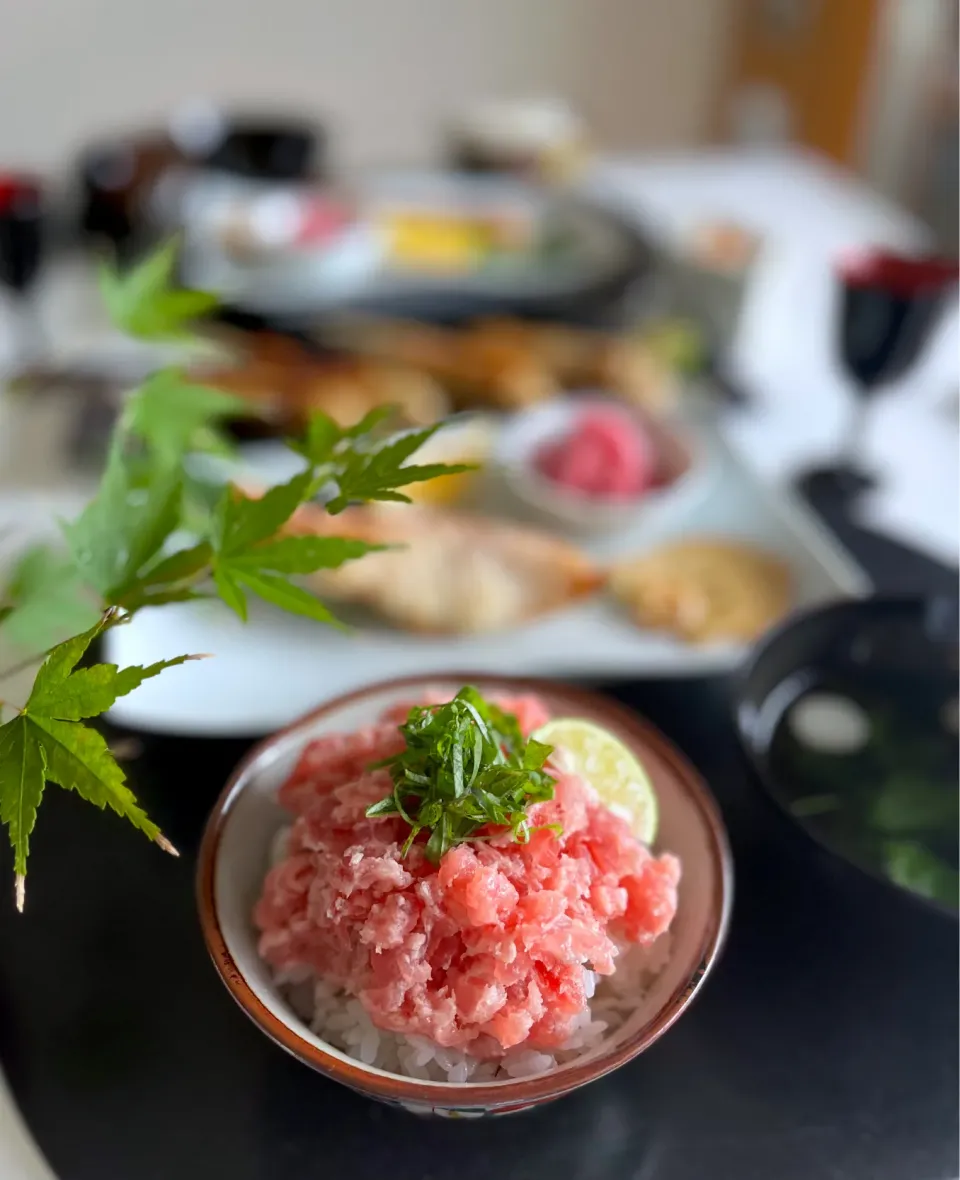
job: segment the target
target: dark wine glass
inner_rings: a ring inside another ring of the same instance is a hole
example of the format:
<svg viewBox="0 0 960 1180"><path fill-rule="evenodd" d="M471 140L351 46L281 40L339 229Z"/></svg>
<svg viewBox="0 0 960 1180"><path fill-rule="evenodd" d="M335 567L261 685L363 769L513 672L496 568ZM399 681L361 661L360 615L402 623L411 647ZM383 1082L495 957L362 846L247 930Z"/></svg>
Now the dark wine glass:
<svg viewBox="0 0 960 1180"><path fill-rule="evenodd" d="M21 175L0 175L0 282L12 295L20 321L16 347L21 354L38 352L40 345L40 332L30 297L41 267L44 239L44 203L41 185L35 178Z"/></svg>
<svg viewBox="0 0 960 1180"><path fill-rule="evenodd" d="M840 476L851 488L869 486L870 479L858 469L859 448L866 420L876 395L901 377L915 364L940 318L948 295L958 280L958 263L937 258L912 258L878 250L855 253L842 259L837 269L841 287L839 306L839 352L841 364L852 383L853 405L838 453Z"/></svg>

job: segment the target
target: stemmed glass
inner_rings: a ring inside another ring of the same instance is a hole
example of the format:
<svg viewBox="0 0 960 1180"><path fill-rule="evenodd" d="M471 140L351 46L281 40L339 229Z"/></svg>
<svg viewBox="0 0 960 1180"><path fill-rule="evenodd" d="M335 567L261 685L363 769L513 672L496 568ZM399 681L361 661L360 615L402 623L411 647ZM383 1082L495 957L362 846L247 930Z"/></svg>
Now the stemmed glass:
<svg viewBox="0 0 960 1180"><path fill-rule="evenodd" d="M28 359L34 360L41 347L41 335L35 311L30 298L42 261L44 229L44 201L40 183L35 178L19 175L0 175L0 282L13 296L19 320L15 343L16 357L21 363Z"/></svg>
<svg viewBox="0 0 960 1180"><path fill-rule="evenodd" d="M846 255L839 263L839 354L842 367L852 383L853 401L849 418L838 452L835 476L842 490L860 490L872 481L860 468L860 447L867 418L877 394L902 376L916 363L941 315L947 299L958 280L958 263L937 258L910 258L880 249Z"/></svg>

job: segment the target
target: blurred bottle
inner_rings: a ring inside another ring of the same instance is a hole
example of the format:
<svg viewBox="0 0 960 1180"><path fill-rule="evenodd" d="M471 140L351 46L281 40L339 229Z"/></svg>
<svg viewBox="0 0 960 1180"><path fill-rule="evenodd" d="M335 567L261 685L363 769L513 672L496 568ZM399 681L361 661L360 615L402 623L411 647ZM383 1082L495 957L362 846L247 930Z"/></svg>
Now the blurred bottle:
<svg viewBox="0 0 960 1180"><path fill-rule="evenodd" d="M164 135L137 140L133 139L95 145L84 152L78 165L81 192L80 229L85 238L108 243L117 257L124 259L134 252L144 235L143 212L148 193L166 171L181 159L180 150Z"/></svg>

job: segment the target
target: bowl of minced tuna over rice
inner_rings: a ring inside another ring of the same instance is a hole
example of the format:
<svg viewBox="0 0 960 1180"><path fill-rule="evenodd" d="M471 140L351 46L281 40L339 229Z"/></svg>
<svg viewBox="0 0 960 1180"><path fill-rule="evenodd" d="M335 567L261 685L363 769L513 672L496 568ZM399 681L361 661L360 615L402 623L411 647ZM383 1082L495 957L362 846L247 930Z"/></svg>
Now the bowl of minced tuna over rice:
<svg viewBox="0 0 960 1180"><path fill-rule="evenodd" d="M260 744L240 764L214 807L204 834L198 866L198 900L203 933L216 967L230 992L261 1030L307 1065L356 1091L417 1113L466 1118L519 1111L567 1094L637 1057L680 1017L708 976L723 944L733 897L729 846L717 806L696 772L650 723L600 695L546 681L446 674L380 683L337 698Z"/></svg>

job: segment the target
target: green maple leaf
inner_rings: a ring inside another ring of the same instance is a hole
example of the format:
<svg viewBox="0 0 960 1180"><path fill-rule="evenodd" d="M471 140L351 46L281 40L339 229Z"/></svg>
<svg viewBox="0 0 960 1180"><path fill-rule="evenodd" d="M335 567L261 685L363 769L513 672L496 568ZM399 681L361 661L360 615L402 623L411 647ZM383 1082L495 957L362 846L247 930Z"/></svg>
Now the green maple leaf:
<svg viewBox="0 0 960 1180"><path fill-rule="evenodd" d="M336 446L345 437L344 432L337 422L322 411L316 410L311 415L303 438L286 440L288 447L304 457L315 467L327 462L332 456Z"/></svg>
<svg viewBox="0 0 960 1180"><path fill-rule="evenodd" d="M152 564L142 572L138 583L143 587L154 587L162 584L177 583L194 576L210 564L212 553L212 545L205 541L188 548L180 549Z"/></svg>
<svg viewBox="0 0 960 1180"><path fill-rule="evenodd" d="M348 561L357 559L370 552L384 549L353 538L305 536L291 536L272 540L237 553L229 558L232 568L239 570L266 571L282 574L303 575L323 569L335 569Z"/></svg>
<svg viewBox="0 0 960 1180"><path fill-rule="evenodd" d="M327 623L336 623L335 616L312 594L288 578L338 567L346 561L356 559L377 548L359 540L334 537L276 537L277 533L312 490L315 478L310 470L298 474L286 483L273 487L260 498L247 498L231 487L224 493L216 514L212 563L215 585L222 600L243 619L247 618L246 590L286 610Z"/></svg>
<svg viewBox="0 0 960 1180"><path fill-rule="evenodd" d="M44 546L36 546L25 552L20 558L3 593L7 604L0 611L0 632L17 647L27 652L40 652L67 636L91 626L101 614L95 596L83 582L72 558Z"/></svg>
<svg viewBox="0 0 960 1180"><path fill-rule="evenodd" d="M34 729L25 716L21 715L0 727L0 821L7 827L10 841L14 851L14 864L17 908L22 911L24 902L24 887L30 835L34 827L46 780L46 765L44 751Z"/></svg>
<svg viewBox="0 0 960 1180"><path fill-rule="evenodd" d="M442 427L442 422L421 430L406 431L376 442L375 431L395 411L388 405L373 409L353 427L344 429L322 411L313 412L304 439L287 441L289 446L307 459L317 475L317 484L334 483L338 492L326 505L328 511L336 515L351 502L390 501L409 503L409 497L396 491L399 487L476 469L472 464L454 465L442 464L414 465L407 462L411 456Z"/></svg>
<svg viewBox="0 0 960 1180"><path fill-rule="evenodd" d="M334 568L382 547L355 540L333 537L276 537L298 507L331 481L337 485L337 496L326 507L333 514L355 500L409 500L395 489L418 481L473 469L468 465L408 465L407 460L439 427L407 432L371 447L369 434L392 412L389 407L378 407L352 428L344 430L324 413L314 413L303 441L291 445L305 457L309 466L286 483L273 487L260 498L247 498L234 489L225 492L214 515L214 581L221 599L245 621L247 617L247 590L278 607L327 623L337 623L329 609L289 577Z"/></svg>
<svg viewBox="0 0 960 1180"><path fill-rule="evenodd" d="M218 557L230 556L273 537L290 518L298 506L310 497L314 480L312 472L308 470L298 473L285 483L273 486L260 497L248 497L233 486L228 486L221 495L214 518L214 548Z"/></svg>
<svg viewBox="0 0 960 1180"><path fill-rule="evenodd" d="M188 380L180 370L170 368L161 370L151 376L129 399L123 413L123 427L132 434L144 440L161 459L175 464L189 449L233 453L228 441L216 428L218 422L228 419L252 415L250 404L235 396Z"/></svg>
<svg viewBox="0 0 960 1180"><path fill-rule="evenodd" d="M134 581L142 568L158 554L168 538L179 525L182 499L182 479L178 467L158 462L144 465L124 453L121 441L115 440L98 493L76 520L62 526L79 574L109 602L118 601Z"/></svg>
<svg viewBox="0 0 960 1180"><path fill-rule="evenodd" d="M337 514L354 501L388 501L410 503L409 497L399 492L397 488L443 476L474 470L471 464L443 464L411 465L406 462L439 429L441 423L421 430L405 432L371 449L354 447L340 453L334 452L332 477L337 483L338 493L326 506L330 513Z"/></svg>
<svg viewBox="0 0 960 1180"><path fill-rule="evenodd" d="M195 589L194 583L203 575L208 574L213 550L209 542L204 541L188 548L180 549L148 565L115 601L128 612L133 612L147 606L155 606L175 602L184 602L211 596Z"/></svg>
<svg viewBox="0 0 960 1180"><path fill-rule="evenodd" d="M287 611L329 624L340 625L333 613L317 598L308 591L285 578L269 572L220 568L216 576L216 584L222 599L246 622L247 610L245 590L249 590L262 599Z"/></svg>
<svg viewBox="0 0 960 1180"><path fill-rule="evenodd" d="M165 669L202 656L182 656L143 667L136 666L120 669L115 665L103 663L84 668L75 667L96 637L114 620L115 612L107 612L92 628L52 648L38 672L31 694L18 716L0 727L0 821L6 826L14 854L17 908L23 909L29 842L46 781L52 781L100 807L114 810L168 852L177 853L139 805L132 791L126 786L124 772L111 753L102 735L82 723L85 719L101 714L117 700Z"/></svg>
<svg viewBox="0 0 960 1180"><path fill-rule="evenodd" d="M102 263L99 270L99 286L108 312L115 325L131 336L151 340L169 340L184 339L187 324L214 310L218 302L216 296L205 292L182 290L174 286L174 272L180 242L173 238L123 274L108 263Z"/></svg>
<svg viewBox="0 0 960 1180"><path fill-rule="evenodd" d="M373 437L392 410L377 409L347 431L322 414L315 415L304 440L295 446L308 462L305 470L257 500L230 488L220 493L182 472L182 454L192 446L222 447L216 424L247 407L229 396L186 381L177 370L157 373L131 398L115 432L99 492L77 520L62 525L70 553L62 557L45 552L27 556L0 601L0 623L10 635L32 636L36 646L48 646L39 625L87 629L49 650L27 702L13 719L0 726L0 818L13 846L18 909L23 906L29 842L46 783L52 782L103 808L110 807L169 852L175 851L138 803L100 733L83 723L164 669L195 657L183 656L144 667L120 668L110 664L76 667L93 640L105 628L143 607L201 597L197 588L211 577L222 600L246 618L248 592L292 612L329 623L336 622L328 609L294 579L360 557L378 547L350 538L279 535L295 511L328 484L336 484L335 512L353 500L407 500L396 488L472 468L465 466L410 466L408 459L436 428L406 434L376 443ZM170 244L122 276L109 267L100 272L104 295L115 322L129 333L150 339L178 337L188 321L211 308L212 297L173 289L175 246ZM168 542L188 524L195 524L196 544L170 552ZM94 604L111 608L95 621L89 616Z"/></svg>
<svg viewBox="0 0 960 1180"><path fill-rule="evenodd" d="M394 414L395 408L389 405L374 407L353 427L343 428L332 418L321 410L312 411L303 439L287 439L287 444L291 449L304 456L312 466L317 467L333 459L338 449L345 450L355 441L360 441L369 436L386 420Z"/></svg>

